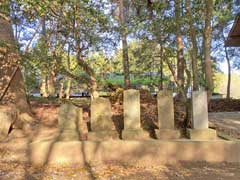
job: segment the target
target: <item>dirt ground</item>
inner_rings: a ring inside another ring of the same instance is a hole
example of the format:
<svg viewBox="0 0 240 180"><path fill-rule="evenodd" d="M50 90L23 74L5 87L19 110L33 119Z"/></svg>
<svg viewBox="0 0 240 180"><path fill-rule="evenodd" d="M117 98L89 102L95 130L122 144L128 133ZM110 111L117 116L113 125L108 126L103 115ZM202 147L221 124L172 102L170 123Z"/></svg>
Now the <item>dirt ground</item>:
<svg viewBox="0 0 240 180"><path fill-rule="evenodd" d="M180 163L172 165L164 165L145 167L147 166L137 166L139 165L132 166L130 165L113 163L105 165L89 165L89 164L84 167L49 167L39 168L16 162L7 163L3 162L0 162L0 179L3 180L71 180L193 180L191 179L198 180L240 180L240 164L227 163L215 164L211 164L202 162L194 163Z"/></svg>

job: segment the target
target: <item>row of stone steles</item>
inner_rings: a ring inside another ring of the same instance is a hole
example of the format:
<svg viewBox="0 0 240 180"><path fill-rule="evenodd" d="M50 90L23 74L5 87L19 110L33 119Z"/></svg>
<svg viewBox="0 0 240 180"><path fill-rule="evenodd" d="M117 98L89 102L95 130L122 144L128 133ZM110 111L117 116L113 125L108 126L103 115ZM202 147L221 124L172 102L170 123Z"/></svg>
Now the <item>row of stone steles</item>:
<svg viewBox="0 0 240 180"><path fill-rule="evenodd" d="M117 131L112 120L112 111L109 99L101 97L95 99L91 101L91 130L88 134L88 140L108 140L113 139L134 140L143 140L150 139L148 131L142 130L140 116L140 90L130 89L124 91L123 107L124 113L123 112L124 129L120 131ZM208 118L207 99L207 95L205 91L194 91L192 94L192 119L193 129L187 129L187 134L190 139L195 140L214 140L216 137L216 131L208 128ZM158 118L159 128L156 132L157 139L169 140L170 139L176 140L180 138L181 134L179 130L175 129L174 120L174 113L173 96L171 91L159 91L157 96ZM62 134L62 139L77 139L87 132L86 123L83 122L82 109L72 104L65 104L60 107L59 114L59 124Z"/></svg>

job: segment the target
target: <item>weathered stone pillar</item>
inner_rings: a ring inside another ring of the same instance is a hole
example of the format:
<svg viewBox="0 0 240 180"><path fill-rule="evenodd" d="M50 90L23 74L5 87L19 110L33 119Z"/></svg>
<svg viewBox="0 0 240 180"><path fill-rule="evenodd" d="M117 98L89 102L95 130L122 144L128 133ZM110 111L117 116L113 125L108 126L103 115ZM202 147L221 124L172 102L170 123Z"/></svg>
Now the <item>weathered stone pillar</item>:
<svg viewBox="0 0 240 180"><path fill-rule="evenodd" d="M85 122L83 120L82 111L83 113L82 108L80 108L70 103L66 103L66 104L61 105L59 109L58 122L60 132L59 139L60 140L81 140L81 137L85 135L87 132L87 126Z"/></svg>
<svg viewBox="0 0 240 180"><path fill-rule="evenodd" d="M115 129L112 119L112 113L111 104L109 100L110 99L99 97L98 98L94 98L91 102L91 129L92 131L88 133L88 140L101 140L118 139L118 135L119 136L116 130Z"/></svg>
<svg viewBox="0 0 240 180"><path fill-rule="evenodd" d="M158 96L157 94L158 113L158 119L159 129L157 134L159 139L176 139L180 137L180 132L177 130L175 130L174 119L174 109L173 100L172 91L168 91L164 90L165 91L159 91Z"/></svg>
<svg viewBox="0 0 240 180"><path fill-rule="evenodd" d="M140 94L139 90L130 89L124 91L124 98L123 102L124 114L124 129L122 132L122 138L125 139L139 139L148 138L149 136L149 134L141 128L140 113Z"/></svg>
<svg viewBox="0 0 240 180"><path fill-rule="evenodd" d="M192 129L188 129L187 132L188 135L190 139L197 140L212 140L216 139L216 131L208 128L208 111L207 92L205 91L193 91L192 94Z"/></svg>

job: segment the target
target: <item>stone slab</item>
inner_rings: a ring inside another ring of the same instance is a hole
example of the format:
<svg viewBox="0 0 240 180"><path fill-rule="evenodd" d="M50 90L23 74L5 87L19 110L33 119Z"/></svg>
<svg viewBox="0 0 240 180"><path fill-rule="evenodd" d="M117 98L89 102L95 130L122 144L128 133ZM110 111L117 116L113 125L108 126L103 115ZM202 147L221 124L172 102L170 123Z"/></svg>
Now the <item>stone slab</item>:
<svg viewBox="0 0 240 180"><path fill-rule="evenodd" d="M139 90L131 89L127 90L125 90L124 93L123 107L124 109L124 129L127 130L134 130L139 129L141 128L140 119L140 94Z"/></svg>
<svg viewBox="0 0 240 180"><path fill-rule="evenodd" d="M192 140L216 140L217 136L216 130L208 128L209 129L187 129L187 136Z"/></svg>
<svg viewBox="0 0 240 180"><path fill-rule="evenodd" d="M160 139L169 139L167 140L172 139L179 139L181 136L181 134L179 130L169 129L159 129L161 130L157 130L156 135L157 133L157 138Z"/></svg>
<svg viewBox="0 0 240 180"><path fill-rule="evenodd" d="M112 119L112 115L111 104L109 100L110 99L99 97L92 100L91 105L91 130L94 131L101 131L114 130L114 125Z"/></svg>
<svg viewBox="0 0 240 180"><path fill-rule="evenodd" d="M73 130L81 129L81 126L83 122L82 112L82 108L80 108L70 103L66 103L66 104L61 105L59 109L58 120L59 129L66 130L64 129Z"/></svg>
<svg viewBox="0 0 240 180"><path fill-rule="evenodd" d="M140 141L114 140L112 141L104 141L100 142L92 141L82 141L84 142L76 141L55 142L51 141L35 142L30 144L31 153L30 155L31 163L38 165L42 165L45 161L47 164L60 165L74 165L79 164L83 165L87 163L102 163L115 162L132 164L151 165L157 165L165 163L170 164L185 161L197 162L200 161L220 163L221 162L240 162L240 142L236 141L227 141L223 140L209 141L193 141L189 140L179 141L164 141L156 140ZM29 151L16 151L19 153L27 152ZM51 153L49 153L50 147L51 149ZM24 159L29 160L29 157ZM17 148L14 145L13 148Z"/></svg>
<svg viewBox="0 0 240 180"><path fill-rule="evenodd" d="M72 130L64 130L64 131L59 133L59 135L57 139L59 141L76 141L80 140L80 133L76 132L78 131Z"/></svg>
<svg viewBox="0 0 240 180"><path fill-rule="evenodd" d="M158 117L159 129L174 129L174 112L173 99L172 92L170 91L159 91L159 93L157 95L158 113Z"/></svg>
<svg viewBox="0 0 240 180"><path fill-rule="evenodd" d="M119 135L117 131L113 130L109 131L93 131L89 132L87 136L88 136L87 139L91 141L99 141L114 140L119 139Z"/></svg>
<svg viewBox="0 0 240 180"><path fill-rule="evenodd" d="M122 133L122 139L125 140L144 140L151 139L150 136L149 132L146 131L142 129L137 129L139 130L123 130Z"/></svg>
<svg viewBox="0 0 240 180"><path fill-rule="evenodd" d="M208 129L208 107L207 96L207 92L205 91L193 91L192 94L192 115L193 125L193 129Z"/></svg>

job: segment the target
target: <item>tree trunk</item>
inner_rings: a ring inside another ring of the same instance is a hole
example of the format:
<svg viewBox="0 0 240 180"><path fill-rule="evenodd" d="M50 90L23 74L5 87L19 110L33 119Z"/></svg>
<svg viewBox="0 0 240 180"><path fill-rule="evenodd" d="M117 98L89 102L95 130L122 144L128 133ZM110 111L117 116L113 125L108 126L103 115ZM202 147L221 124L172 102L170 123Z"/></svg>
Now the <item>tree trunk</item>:
<svg viewBox="0 0 240 180"><path fill-rule="evenodd" d="M191 59L192 61L192 70L193 86L193 90L195 91L199 90L198 70L198 64L197 60L198 52L197 42L196 29L194 26L193 15L191 9L191 7L190 0L186 0L186 10L189 20L189 33L192 45Z"/></svg>
<svg viewBox="0 0 240 180"><path fill-rule="evenodd" d="M48 94L49 96L54 97L55 93L55 88L54 84L55 80L55 73L52 71L49 76L47 80L47 84Z"/></svg>
<svg viewBox="0 0 240 180"><path fill-rule="evenodd" d="M130 80L129 63L128 50L127 37L127 33L125 28L126 28L125 22L124 7L124 0L120 0L119 3L120 18L121 30L122 48L122 58L123 62L124 80L124 85L126 89L130 88Z"/></svg>
<svg viewBox="0 0 240 180"><path fill-rule="evenodd" d="M0 15L0 43L1 41L0 50L1 48L0 55L0 88L1 104L14 105L19 109L21 113L24 113L31 114L30 106L27 100L26 95L24 83L22 74L18 64L19 58L20 58L17 49L14 37L9 15L2 17L2 15Z"/></svg>
<svg viewBox="0 0 240 180"><path fill-rule="evenodd" d="M83 68L84 72L89 76L89 82L91 94L91 98L93 99L99 97L99 93L97 91L97 80L95 76L95 74L92 68L85 62L83 57L82 56L82 49L80 44L81 42L81 38L79 30L80 28L80 20L75 17L75 19L73 25L74 30L75 34L76 46L76 58L79 66ZM78 3L75 10L76 10L75 14L79 9L79 4Z"/></svg>
<svg viewBox="0 0 240 180"><path fill-rule="evenodd" d="M227 93L226 98L229 99L230 99L230 94L231 80L231 67L230 60L227 49L225 46L225 53L227 61L228 67L228 74L227 89Z"/></svg>
<svg viewBox="0 0 240 180"><path fill-rule="evenodd" d="M163 48L161 44L161 46L160 49L161 47L160 52L160 83L159 90L163 90Z"/></svg>
<svg viewBox="0 0 240 180"><path fill-rule="evenodd" d="M177 49L177 75L178 85L179 85L178 89L184 89L184 78L185 60L183 54L183 49L184 47L182 38L181 25L181 0L175 0L175 9L176 27L176 31ZM181 95L181 91L178 90L178 94L182 99L183 95Z"/></svg>
<svg viewBox="0 0 240 180"><path fill-rule="evenodd" d="M40 93L42 97L48 97L47 82L47 76L43 74L41 76Z"/></svg>
<svg viewBox="0 0 240 180"><path fill-rule="evenodd" d="M68 78L67 83L67 87L65 92L66 94L66 99L69 99L70 98L71 86L71 80L72 79Z"/></svg>
<svg viewBox="0 0 240 180"><path fill-rule="evenodd" d="M204 40L204 53L205 71L206 84L206 88L208 95L208 103L210 100L212 95L213 87L212 70L211 53L211 35L212 31L211 22L213 11L213 0L205 0L206 9L205 12L205 25L203 34Z"/></svg>
<svg viewBox="0 0 240 180"><path fill-rule="evenodd" d="M62 99L63 98L63 94L64 86L63 79L61 82L60 80L59 87L59 92L58 95L59 93L59 98Z"/></svg>

